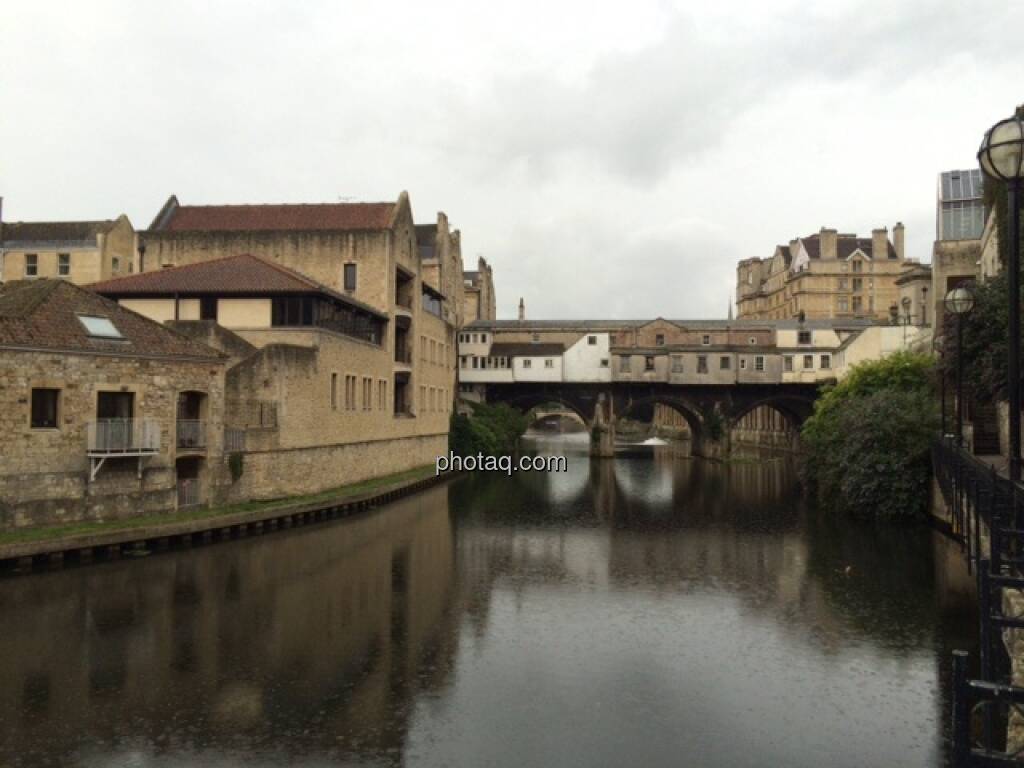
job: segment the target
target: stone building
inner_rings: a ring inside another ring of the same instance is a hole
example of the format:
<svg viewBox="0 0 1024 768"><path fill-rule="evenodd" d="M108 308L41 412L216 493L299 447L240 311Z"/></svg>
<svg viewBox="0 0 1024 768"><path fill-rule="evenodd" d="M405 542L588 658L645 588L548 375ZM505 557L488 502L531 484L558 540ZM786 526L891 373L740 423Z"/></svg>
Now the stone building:
<svg viewBox="0 0 1024 768"><path fill-rule="evenodd" d="M739 262L737 269L737 319L790 319L802 316L809 319L871 318L884 321L889 317L890 307L898 302L900 292L895 282L905 265L903 224L896 223L891 242L886 228L874 229L870 238L840 233L833 229L822 228L819 233L794 239L785 245L777 245L772 257L747 259Z"/></svg>
<svg viewBox="0 0 1024 768"><path fill-rule="evenodd" d="M217 351L62 279L40 279L7 283L0 288L0 525L19 526L123 517L166 512L185 506L220 499L223 487L222 441L226 358Z"/></svg>
<svg viewBox="0 0 1024 768"><path fill-rule="evenodd" d="M463 266L461 250L461 235L459 230L450 230L447 216L442 212L438 212L437 223L432 225L416 225L415 229L423 280L447 298L443 306L443 316L446 321L460 328L463 324L465 308Z"/></svg>
<svg viewBox="0 0 1024 768"><path fill-rule="evenodd" d="M147 272L91 286L94 290L130 308L216 346L232 358L226 377L225 421L232 451L243 454L243 470L230 487L231 499L269 498L310 493L431 463L446 451L449 416L454 395L454 356L452 326L442 318L443 296L417 275L393 283L404 288L387 312L267 258L245 254Z"/></svg>
<svg viewBox="0 0 1024 768"><path fill-rule="evenodd" d="M135 248L135 230L125 214L115 220L97 221L34 222L0 222L0 282L42 278L61 278L80 285L106 279L133 271Z"/></svg>
<svg viewBox="0 0 1024 768"><path fill-rule="evenodd" d="M478 260L477 271L464 271L464 320L466 324L476 321L496 320L496 301L492 268L481 256Z"/></svg>
<svg viewBox="0 0 1024 768"><path fill-rule="evenodd" d="M938 175L936 203L936 236L932 256L931 312L934 319L935 332L938 336L945 320L943 302L947 292L963 283L978 279L982 272L983 236L992 230L987 226L983 206L983 176L980 169L944 171Z"/></svg>
<svg viewBox="0 0 1024 768"><path fill-rule="evenodd" d="M933 278L931 265L908 261L904 270L895 281L899 291L896 320L901 323L919 326L929 326L935 318L934 308L931 304Z"/></svg>

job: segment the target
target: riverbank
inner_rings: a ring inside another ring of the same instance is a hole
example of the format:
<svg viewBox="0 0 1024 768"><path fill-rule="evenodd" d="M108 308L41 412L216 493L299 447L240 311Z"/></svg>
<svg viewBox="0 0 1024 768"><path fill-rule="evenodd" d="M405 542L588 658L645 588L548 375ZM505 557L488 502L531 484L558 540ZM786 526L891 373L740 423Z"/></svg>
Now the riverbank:
<svg viewBox="0 0 1024 768"><path fill-rule="evenodd" d="M22 570L37 565L62 563L67 557L83 562L96 557L117 557L123 554L137 555L174 546L190 545L197 539L202 542L235 537L348 515L414 492L447 479L451 474L436 476L433 464L333 489L318 494L270 501L244 503L208 509L200 509L114 521L90 521L35 528L18 529L0 533L0 570Z"/></svg>

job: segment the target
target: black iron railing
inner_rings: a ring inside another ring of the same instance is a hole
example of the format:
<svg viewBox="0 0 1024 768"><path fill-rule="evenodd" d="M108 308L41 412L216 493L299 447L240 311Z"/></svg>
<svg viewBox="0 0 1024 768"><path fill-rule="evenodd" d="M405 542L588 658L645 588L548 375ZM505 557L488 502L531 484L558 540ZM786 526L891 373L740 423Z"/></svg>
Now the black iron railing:
<svg viewBox="0 0 1024 768"><path fill-rule="evenodd" d="M977 574L979 602L979 679L971 679L968 673L968 656L964 651L955 652L953 670L953 763L954 767L1023 765L1024 758L1024 688L1012 685L1012 670L1006 646L1006 630L1024 630L1024 568L1024 531L1020 525L1024 517L1024 486L998 473L995 468L970 454L949 437L935 442L932 455L936 479L949 512L952 534L962 543L970 568Z"/></svg>

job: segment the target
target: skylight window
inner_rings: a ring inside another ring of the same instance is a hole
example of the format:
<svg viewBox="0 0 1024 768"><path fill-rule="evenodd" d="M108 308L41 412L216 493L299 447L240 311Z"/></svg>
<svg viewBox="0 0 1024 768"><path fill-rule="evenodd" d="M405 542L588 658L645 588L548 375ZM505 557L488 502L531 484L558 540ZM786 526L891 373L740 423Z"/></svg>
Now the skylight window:
<svg viewBox="0 0 1024 768"><path fill-rule="evenodd" d="M111 321L107 317L96 316L78 315L79 320L85 328L88 334L93 337L111 339L123 339L122 335Z"/></svg>

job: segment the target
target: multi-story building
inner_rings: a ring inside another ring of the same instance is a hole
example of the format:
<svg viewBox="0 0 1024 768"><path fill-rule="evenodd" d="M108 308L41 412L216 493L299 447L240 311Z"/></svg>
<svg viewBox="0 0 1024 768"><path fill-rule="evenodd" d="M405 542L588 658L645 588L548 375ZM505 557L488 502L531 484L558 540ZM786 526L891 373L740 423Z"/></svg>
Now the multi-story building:
<svg viewBox="0 0 1024 768"><path fill-rule="evenodd" d="M81 285L132 272L135 252L135 232L128 218L122 214L116 220L96 221L32 222L0 222L0 282L26 279L59 278Z"/></svg>
<svg viewBox="0 0 1024 768"><path fill-rule="evenodd" d="M833 229L822 228L819 233L795 239L786 245L778 245L773 255L767 259L753 258L740 261L737 268L737 319L830 319L863 318L887 320L891 306L898 302L899 292L896 280L904 268L904 226L896 223L891 242L886 228L874 229L870 238L840 233Z"/></svg>
<svg viewBox="0 0 1024 768"><path fill-rule="evenodd" d="M463 326L465 306L463 262L461 252L461 233L457 230L450 230L446 214L439 211L436 224L424 225L416 225L415 229L423 280L446 297L443 307L444 319L457 327Z"/></svg>
<svg viewBox="0 0 1024 768"><path fill-rule="evenodd" d="M936 334L940 333L944 320L943 301L948 291L963 283L977 279L981 273L982 261L982 237L986 230L986 224L983 200L983 176L980 169L945 171L938 175L936 207L936 238L933 249L932 260L931 310Z"/></svg>
<svg viewBox="0 0 1024 768"><path fill-rule="evenodd" d="M496 316L496 301L492 269L485 259L479 257L476 271L465 271L463 275L464 281L464 309L463 313L465 324L480 321L494 320Z"/></svg>
<svg viewBox="0 0 1024 768"><path fill-rule="evenodd" d="M173 196L142 237L144 256L141 274L94 287L153 318L194 322L197 335L238 354L228 376L228 390L237 400L273 401L276 436L246 436L246 463L257 468L235 493L243 497L306 493L428 463L447 451L448 415L454 398L456 305L439 287L460 283L458 237L448 233L446 218L441 215L427 254L414 226L407 194L394 203L182 207ZM241 427L259 429L259 420L250 414ZM239 340L259 350L247 354Z"/></svg>
<svg viewBox="0 0 1024 768"><path fill-rule="evenodd" d="M226 357L215 350L64 280L39 278L0 285L0 526L21 526L94 519L110 519L163 512L220 498L223 487L223 424Z"/></svg>

